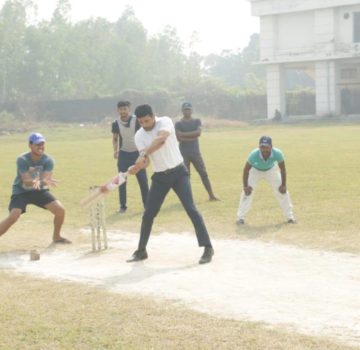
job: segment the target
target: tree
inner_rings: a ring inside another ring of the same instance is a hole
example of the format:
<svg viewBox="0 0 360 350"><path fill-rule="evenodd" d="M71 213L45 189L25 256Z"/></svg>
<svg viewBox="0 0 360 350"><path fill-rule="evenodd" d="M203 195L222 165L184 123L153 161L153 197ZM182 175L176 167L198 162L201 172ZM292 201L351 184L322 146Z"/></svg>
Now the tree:
<svg viewBox="0 0 360 350"><path fill-rule="evenodd" d="M249 80L247 77L251 74L258 79L263 80L265 79L265 71L263 67L255 64L259 59L259 34L253 34L250 38L249 45L242 50L234 51L223 51L221 55L209 55L204 62L209 75L223 79L228 85L244 88L248 88L247 84Z"/></svg>
<svg viewBox="0 0 360 350"><path fill-rule="evenodd" d="M7 0L0 11L0 70L1 92L1 102L3 103L9 100L16 98L19 92L19 83L21 79L20 73L24 64L25 52L26 15L26 6L31 6L31 3L19 0Z"/></svg>
<svg viewBox="0 0 360 350"><path fill-rule="evenodd" d="M146 83L146 64L147 58L146 54L147 40L147 33L143 25L136 17L133 8L129 6L124 10L121 16L115 24L115 39L114 46L112 50L115 61L114 64L114 70L110 84L111 89L118 92L125 89L136 89L143 88Z"/></svg>
<svg viewBox="0 0 360 350"><path fill-rule="evenodd" d="M176 29L170 26L166 26L162 32L153 36L148 43L146 55L147 59L146 63L147 67L148 77L147 75L148 86L153 87L162 87L169 88L176 79L183 76L186 57L183 52L183 44L179 38Z"/></svg>

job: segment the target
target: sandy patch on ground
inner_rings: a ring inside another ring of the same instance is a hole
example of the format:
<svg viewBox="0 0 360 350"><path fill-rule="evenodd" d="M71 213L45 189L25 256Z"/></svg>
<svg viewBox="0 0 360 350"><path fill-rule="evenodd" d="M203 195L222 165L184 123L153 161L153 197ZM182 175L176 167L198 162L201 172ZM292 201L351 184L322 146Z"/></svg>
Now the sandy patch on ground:
<svg viewBox="0 0 360 350"><path fill-rule="evenodd" d="M129 264L124 261L130 257L137 245L138 235L124 232L110 232L109 237L109 250L92 254L90 244L57 247L43 250L39 261L29 261L29 253L19 252L0 254L0 269L14 269L19 272L60 280L67 280L85 283L91 283L114 292L148 295L157 299L162 298L175 300L187 307L221 317L241 320L258 321L307 334L331 337L351 344L360 345L360 256L301 249L294 247L253 241L213 240L215 255L212 264L201 265L197 263L202 251L196 245L196 237L191 234L163 234L151 237L148 248L149 259L143 262ZM85 231L80 234L90 236L89 232Z"/></svg>

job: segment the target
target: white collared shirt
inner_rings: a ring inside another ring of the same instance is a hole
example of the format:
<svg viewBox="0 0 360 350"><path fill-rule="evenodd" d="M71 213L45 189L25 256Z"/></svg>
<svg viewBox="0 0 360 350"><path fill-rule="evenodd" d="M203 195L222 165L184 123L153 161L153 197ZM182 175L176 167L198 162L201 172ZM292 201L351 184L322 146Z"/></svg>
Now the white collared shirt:
<svg viewBox="0 0 360 350"><path fill-rule="evenodd" d="M161 172L175 167L183 162L183 158L180 152L173 122L168 116L161 117L155 117L155 125L152 130L148 131L141 127L135 134L135 143L139 151L141 151L149 147L153 141L158 135L160 131L166 131L170 133L166 140L164 145L161 148L149 155L154 173L155 172Z"/></svg>

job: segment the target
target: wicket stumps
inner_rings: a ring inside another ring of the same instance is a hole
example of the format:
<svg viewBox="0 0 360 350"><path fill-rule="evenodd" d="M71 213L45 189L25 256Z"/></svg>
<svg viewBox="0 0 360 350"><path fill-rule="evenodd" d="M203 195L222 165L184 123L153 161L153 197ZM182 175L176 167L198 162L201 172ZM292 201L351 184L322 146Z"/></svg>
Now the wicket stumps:
<svg viewBox="0 0 360 350"><path fill-rule="evenodd" d="M105 222L105 208L104 199L102 199L90 206L89 211L90 209L90 224L91 228L92 250L95 251L99 251L103 249L107 249L108 247L107 236ZM95 186L90 187L90 191L97 187Z"/></svg>

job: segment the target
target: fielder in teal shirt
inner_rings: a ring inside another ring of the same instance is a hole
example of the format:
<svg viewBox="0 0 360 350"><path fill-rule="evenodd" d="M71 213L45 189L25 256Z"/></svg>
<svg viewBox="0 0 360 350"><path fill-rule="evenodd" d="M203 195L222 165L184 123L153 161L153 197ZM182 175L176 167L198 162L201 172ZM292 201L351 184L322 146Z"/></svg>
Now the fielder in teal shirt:
<svg viewBox="0 0 360 350"><path fill-rule="evenodd" d="M242 190L237 216L237 224L241 225L245 224L245 217L251 208L253 197L253 193L259 181L265 180L270 184L277 199L282 209L287 222L292 224L296 223L293 211L293 206L287 188L286 182L287 180L284 156L281 150L273 147L271 137L267 136L262 136L259 141L259 147L251 152L244 167L243 174L243 192Z"/></svg>
<svg viewBox="0 0 360 350"><path fill-rule="evenodd" d="M284 161L284 156L281 150L278 149L273 147L271 150L271 154L270 155L266 160L263 156L260 149L258 148L253 150L250 154L248 158L248 163L253 167L258 170L262 171L266 171L272 168L275 164L280 163Z"/></svg>

